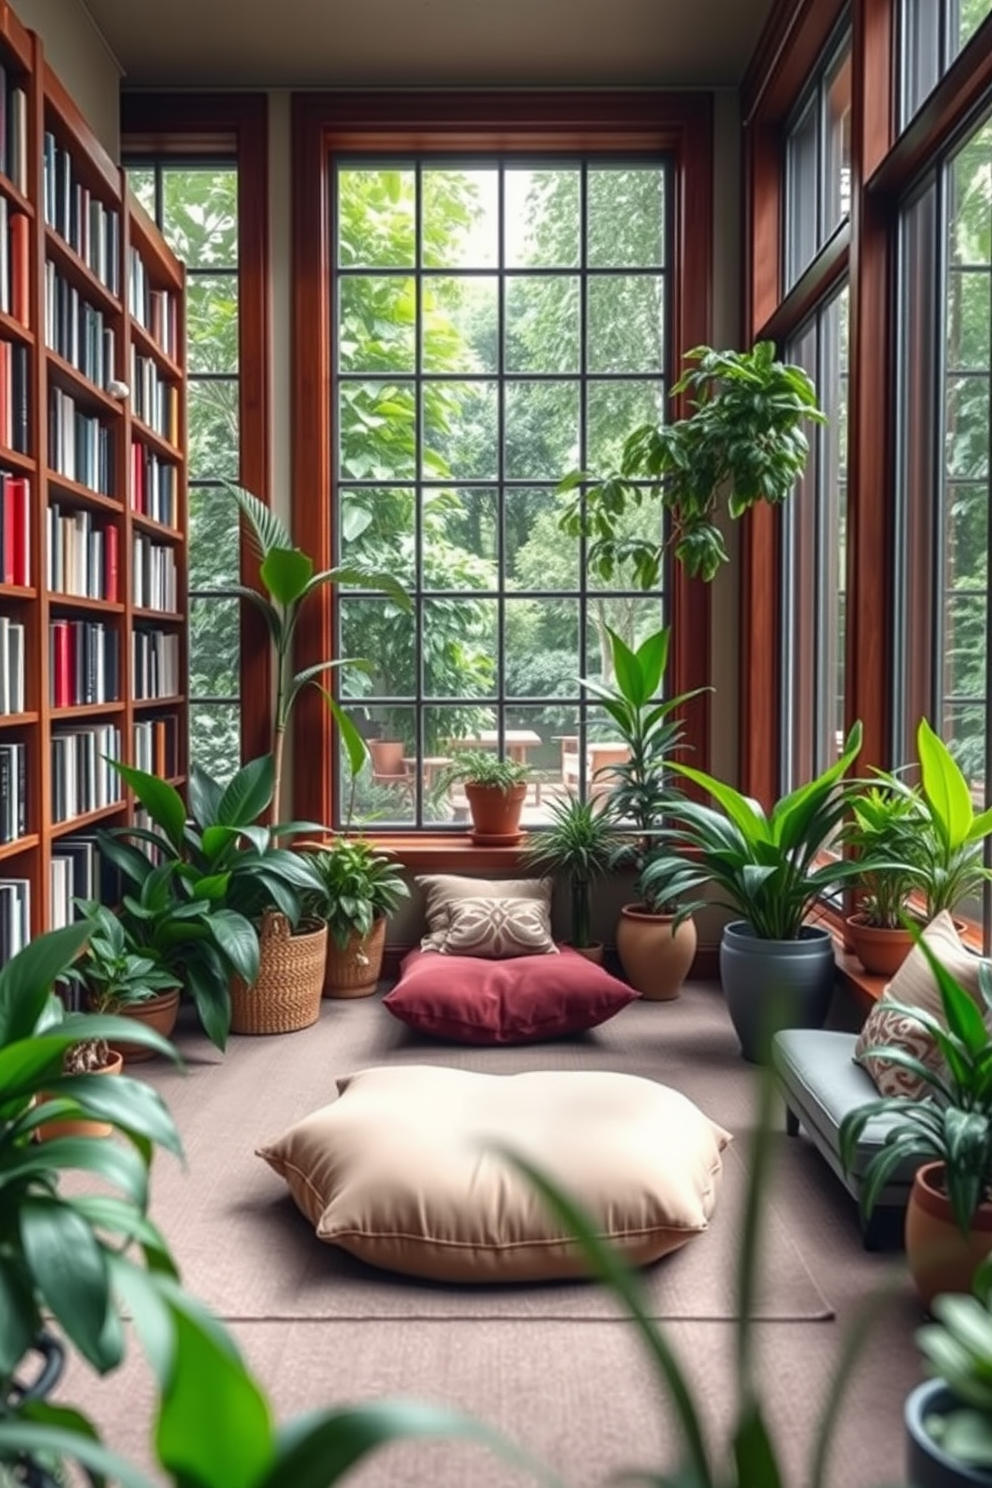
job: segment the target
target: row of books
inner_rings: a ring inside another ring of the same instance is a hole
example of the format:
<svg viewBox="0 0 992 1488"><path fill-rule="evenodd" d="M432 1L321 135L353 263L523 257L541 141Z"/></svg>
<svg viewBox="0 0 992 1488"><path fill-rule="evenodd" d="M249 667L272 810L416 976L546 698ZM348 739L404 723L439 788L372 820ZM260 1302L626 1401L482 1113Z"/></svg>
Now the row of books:
<svg viewBox="0 0 992 1488"><path fill-rule="evenodd" d="M178 493L178 470L176 465L162 458L153 450L139 440L133 440L131 450L131 509L169 527L178 528L179 518Z"/></svg>
<svg viewBox="0 0 992 1488"><path fill-rule="evenodd" d="M30 273L29 220L26 214L14 208L5 196L0 193L0 310L12 316L26 326L30 326Z"/></svg>
<svg viewBox="0 0 992 1488"><path fill-rule="evenodd" d="M121 694L119 633L114 625L108 626L99 621L58 619L49 623L50 663L50 703L55 707L81 706L117 701Z"/></svg>
<svg viewBox="0 0 992 1488"><path fill-rule="evenodd" d="M114 441L111 429L99 417L86 413L69 393L54 385L49 390L48 460L51 468L68 479L78 482L101 494L114 496Z"/></svg>
<svg viewBox="0 0 992 1488"><path fill-rule="evenodd" d="M27 833L27 745L22 741L12 741L0 744L0 843L11 843Z"/></svg>
<svg viewBox="0 0 992 1488"><path fill-rule="evenodd" d="M25 586L31 583L31 531L30 484L29 479L0 470L0 583Z"/></svg>
<svg viewBox="0 0 992 1488"><path fill-rule="evenodd" d="M0 619L0 715L10 715L25 712L25 625L3 614Z"/></svg>
<svg viewBox="0 0 992 1488"><path fill-rule="evenodd" d="M105 389L116 376L116 340L114 328L108 324L103 311L84 298L76 287L59 272L53 261L47 260L44 273L45 344L98 387Z"/></svg>
<svg viewBox="0 0 992 1488"><path fill-rule="evenodd" d="M31 897L29 880L22 878L0 878L0 964L4 965L15 955L27 945L30 939Z"/></svg>
<svg viewBox="0 0 992 1488"><path fill-rule="evenodd" d="M136 701L175 696L180 692L180 652L179 635L175 632L137 628L132 631L132 696Z"/></svg>
<svg viewBox="0 0 992 1488"><path fill-rule="evenodd" d="M113 522L96 519L87 509L66 509L53 502L48 509L47 585L52 592L117 603L119 596L119 532Z"/></svg>
<svg viewBox="0 0 992 1488"><path fill-rule="evenodd" d="M54 732L51 739L52 788L53 821L58 822L104 808L122 799L121 779L108 761L121 759L121 731L117 725L104 724Z"/></svg>
<svg viewBox="0 0 992 1488"><path fill-rule="evenodd" d="M172 547L156 542L145 534L135 532L133 536L132 559L132 600L134 607L174 613L178 607L178 581L175 552Z"/></svg>
<svg viewBox="0 0 992 1488"><path fill-rule="evenodd" d="M131 375L130 388L132 413L150 428L171 443L179 446L179 397L177 387L163 376L154 360L141 354L131 345Z"/></svg>
<svg viewBox="0 0 992 1488"><path fill-rule="evenodd" d="M154 339L165 353L175 359L178 343L178 308L176 298L170 291L152 288L147 269L139 250L132 246L129 251L128 307L132 316Z"/></svg>
<svg viewBox="0 0 992 1488"><path fill-rule="evenodd" d="M28 103L26 89L0 64L0 169L24 196L28 194Z"/></svg>
<svg viewBox="0 0 992 1488"><path fill-rule="evenodd" d="M51 927L59 928L69 924L81 916L75 901L96 899L105 904L117 904L121 896L120 874L113 863L101 852L97 836L81 834L61 838L53 845L50 872Z"/></svg>
<svg viewBox="0 0 992 1488"><path fill-rule="evenodd" d="M119 286L119 215L116 208L105 206L78 177L70 151L60 145L52 131L46 131L43 140L43 195L44 219L73 249L111 293L117 295Z"/></svg>
<svg viewBox="0 0 992 1488"><path fill-rule="evenodd" d="M28 348L22 344L0 339L0 443L20 453L29 453L29 375Z"/></svg>
<svg viewBox="0 0 992 1488"><path fill-rule="evenodd" d="M136 721L133 728L134 762L138 768L165 780L174 778L178 772L177 735L177 721L174 715L167 717Z"/></svg>

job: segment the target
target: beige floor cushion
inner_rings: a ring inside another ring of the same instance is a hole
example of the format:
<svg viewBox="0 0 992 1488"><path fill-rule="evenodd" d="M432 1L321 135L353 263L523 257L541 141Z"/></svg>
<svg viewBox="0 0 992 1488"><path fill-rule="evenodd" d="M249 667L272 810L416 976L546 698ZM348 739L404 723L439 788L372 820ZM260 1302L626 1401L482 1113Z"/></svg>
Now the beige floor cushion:
<svg viewBox="0 0 992 1488"><path fill-rule="evenodd" d="M590 1211L598 1227L634 1264L649 1264L705 1230L715 1202L722 1166L720 1153L731 1137L680 1093L642 1077L602 1071L559 1071L493 1075L431 1066L369 1068L338 1081L339 1099L305 1118L257 1153L286 1180L298 1206L314 1225L319 1238L377 1266L427 1278L459 1282L538 1280L582 1275L587 1270L578 1246L550 1214L530 1182L507 1162L499 1147L518 1152L550 1175Z"/></svg>

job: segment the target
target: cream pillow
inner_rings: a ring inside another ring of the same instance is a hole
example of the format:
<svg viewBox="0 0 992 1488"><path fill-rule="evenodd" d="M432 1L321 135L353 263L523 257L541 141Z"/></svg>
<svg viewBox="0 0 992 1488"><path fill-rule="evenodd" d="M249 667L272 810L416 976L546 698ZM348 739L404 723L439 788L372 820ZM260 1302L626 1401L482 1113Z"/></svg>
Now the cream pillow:
<svg viewBox="0 0 992 1488"><path fill-rule="evenodd" d="M928 1012L943 1022L943 1006L938 985L922 950L915 944L867 1017L855 1047L854 1058L867 1070L882 1096L901 1095L919 1099L928 1089L918 1075L889 1060L877 1057L872 1050L895 1045L916 1056L927 1068L937 1071L942 1062L938 1048L928 1031L915 1019L891 1006L896 1002ZM978 986L978 972L982 960L961 942L949 912L940 913L922 932L922 938L943 966L960 982L984 1014L984 1006Z"/></svg>
<svg viewBox="0 0 992 1488"><path fill-rule="evenodd" d="M286 1181L299 1208L316 1227L317 1237L379 1267L436 1280L467 1282L540 1280L588 1274L580 1248L551 1214L529 1182L498 1151L503 1145L547 1172L592 1214L598 1230L635 1264L646 1264L677 1248L708 1226L722 1170L721 1151L731 1137L680 1093L642 1077L602 1071L551 1071L496 1075L432 1066L373 1067L338 1081L339 1099L302 1120L257 1153Z"/></svg>
<svg viewBox="0 0 992 1488"><path fill-rule="evenodd" d="M549 916L553 884L553 878L504 880L490 881L470 876L437 874L416 876L415 883L424 891L427 933L420 942L422 950L445 950L452 906L463 899L498 898L530 899L543 902Z"/></svg>
<svg viewBox="0 0 992 1488"><path fill-rule="evenodd" d="M551 935L549 907L541 900L510 897L477 898L471 897L455 901L449 908L449 921L442 950L444 954L492 959L508 959L521 956L559 953Z"/></svg>

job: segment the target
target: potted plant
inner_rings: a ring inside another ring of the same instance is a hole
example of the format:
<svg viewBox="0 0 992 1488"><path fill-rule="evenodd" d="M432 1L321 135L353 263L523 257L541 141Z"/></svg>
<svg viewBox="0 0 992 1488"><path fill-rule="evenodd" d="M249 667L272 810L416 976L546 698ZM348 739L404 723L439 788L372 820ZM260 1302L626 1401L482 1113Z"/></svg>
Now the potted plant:
<svg viewBox="0 0 992 1488"><path fill-rule="evenodd" d="M478 845L496 846L513 845L520 841L523 835L519 825L530 769L522 762L501 757L491 751L466 749L450 764L444 767L438 779L439 787L448 788L454 783L461 782L468 802L472 821L471 840Z"/></svg>
<svg viewBox="0 0 992 1488"><path fill-rule="evenodd" d="M908 1396L904 1411L907 1439L907 1461L912 1482L940 1488L964 1488L968 1485L992 1485L992 1274L987 1260L979 1266L970 1294L941 1293L931 1302L931 1319L915 1333L929 1376Z"/></svg>
<svg viewBox="0 0 992 1488"><path fill-rule="evenodd" d="M713 776L681 763L671 767L710 795L715 805L680 797L672 808L673 823L659 834L669 846L646 865L641 879L648 885L677 883L682 895L711 884L716 892L711 902L730 910L738 917L723 928L720 951L721 982L745 1060L765 1063L773 1033L783 1027L821 1027L829 1005L835 974L833 942L829 930L806 922L822 896L851 880L859 870L857 863L830 852L847 808L841 783L861 748L861 725L854 724L839 759L817 778L779 799L770 811ZM702 906L704 899L681 908L680 916Z"/></svg>
<svg viewBox="0 0 992 1488"><path fill-rule="evenodd" d="M674 713L700 689L669 699L659 698L669 655L670 627L664 627L650 634L634 649L618 633L607 627L613 684L582 678L580 684L600 702L626 752L626 759L608 765L606 799L615 826L634 828L614 849L611 867L635 870L634 902L622 907L616 934L617 951L627 980L648 999L669 1000L676 998L696 952L696 930L690 914L678 914L681 874L663 877L660 870L648 877L644 871L656 854L656 833L676 797L669 770L672 755L680 746L683 728Z"/></svg>
<svg viewBox="0 0 992 1488"><path fill-rule="evenodd" d="M689 573L711 580L728 557L717 519L724 498L728 515L736 519L761 500L777 506L788 498L805 468L809 450L804 424L825 421L811 380L803 368L776 360L773 342L763 341L746 353L699 346L684 354L685 370L672 388L672 396L688 395L691 412L684 418L639 426L625 439L619 470L602 476L575 469L564 478L557 489L571 497L560 524L568 534L591 539L586 558L591 571L609 583L621 566L630 565L641 589L660 587L663 561L669 548ZM622 523L626 513L642 504L647 497L661 504L666 535L657 541L627 534Z"/></svg>
<svg viewBox="0 0 992 1488"><path fill-rule="evenodd" d="M275 693L271 752L274 760L273 809L278 820L282 804L282 764L286 732L293 705L305 686L317 685L333 715L355 777L370 754L358 727L319 680L328 672L347 665L368 666L358 658L344 658L322 661L294 673L292 667L293 643L299 619L308 599L325 586L354 587L383 591L396 604L408 610L412 607L408 594L392 575L354 565L316 571L312 560L294 544L282 519L253 494L237 485L227 485L247 523L249 535L260 559L259 575L266 592L239 585L231 586L241 597L253 604L263 617L275 657Z"/></svg>
<svg viewBox="0 0 992 1488"><path fill-rule="evenodd" d="M159 940L167 939L171 958L166 964L180 967L208 1036L222 1049L229 1030L254 1033L295 1031L317 1020L322 992L327 931L323 922L301 923L304 893L321 890L309 855L279 845L281 839L315 830L313 823L264 826L274 793L274 759L268 754L243 766L224 787L194 764L188 786L189 810L176 789L157 777L124 764L114 765L152 820L152 828L124 827L108 833L111 856L142 897L126 896L124 905L131 915L147 914L150 929L159 917ZM157 858L155 863L128 839L147 842Z"/></svg>
<svg viewBox="0 0 992 1488"><path fill-rule="evenodd" d="M887 772L876 771L872 779L853 784L848 799L851 815L839 835L839 844L852 850L861 867L853 888L857 908L846 920L848 939L867 972L892 977L912 946L912 937L903 920L909 914L912 896L919 886L924 862L923 842L924 814L920 792Z"/></svg>
<svg viewBox="0 0 992 1488"><path fill-rule="evenodd" d="M81 957L66 973L67 978L81 988L91 1012L122 1015L148 1024L167 1039L172 1034L178 1013L180 978L161 965L158 955L137 944L126 919L94 900L75 900L92 932ZM130 1062L152 1057L155 1051L147 1046L129 1043L115 1050Z"/></svg>
<svg viewBox="0 0 992 1488"><path fill-rule="evenodd" d="M957 979L939 962L924 939L913 932L937 980L944 1014L943 1020L920 1008L893 1003L894 1010L911 1016L932 1037L940 1062L924 1061L903 1047L885 1046L872 1050L872 1057L894 1062L911 1071L924 1088L923 1096L884 1096L849 1112L840 1125L840 1159L849 1170L858 1138L867 1123L880 1115L889 1119L885 1142L867 1165L861 1197L863 1212L868 1217L891 1172L911 1156L921 1160L907 1207L905 1231L907 1263L917 1289L926 1304L940 1291L969 1291L977 1264L992 1248L992 1044L980 1009ZM987 1013L992 1012L992 967L986 962L979 967L979 988Z"/></svg>
<svg viewBox="0 0 992 1488"><path fill-rule="evenodd" d="M324 986L324 996L353 997L369 995L375 990L382 968L387 917L410 892L399 865L389 855L364 838L341 835L330 845L315 849L311 856L312 866L323 887L309 899L309 908L328 925L328 940Z"/></svg>
<svg viewBox="0 0 992 1488"><path fill-rule="evenodd" d="M549 804L550 824L535 835L522 858L523 866L544 875L564 873L569 880L571 945L599 965L603 960L603 943L592 938L591 909L592 882L606 873L612 865L617 838L608 801L602 796L583 800L570 791L567 797L553 799Z"/></svg>

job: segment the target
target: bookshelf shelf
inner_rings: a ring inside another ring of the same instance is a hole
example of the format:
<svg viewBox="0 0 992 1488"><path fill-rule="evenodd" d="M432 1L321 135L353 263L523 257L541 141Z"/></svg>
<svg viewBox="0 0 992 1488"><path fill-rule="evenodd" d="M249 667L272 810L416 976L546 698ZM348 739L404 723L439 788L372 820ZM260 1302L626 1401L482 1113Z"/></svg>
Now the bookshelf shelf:
<svg viewBox="0 0 992 1488"><path fill-rule="evenodd" d="M185 628L187 553L184 271L128 188L125 173L106 151L44 56L42 41L0 0L0 66L11 105L0 133L0 859L4 864L0 916L14 903L32 935L61 921L73 897L98 897L101 885L94 832L102 823L127 821L134 804L106 760L156 761L163 777L185 782L188 644ZM134 697L159 686L168 687L168 697ZM149 598L170 608L145 608Z"/></svg>

